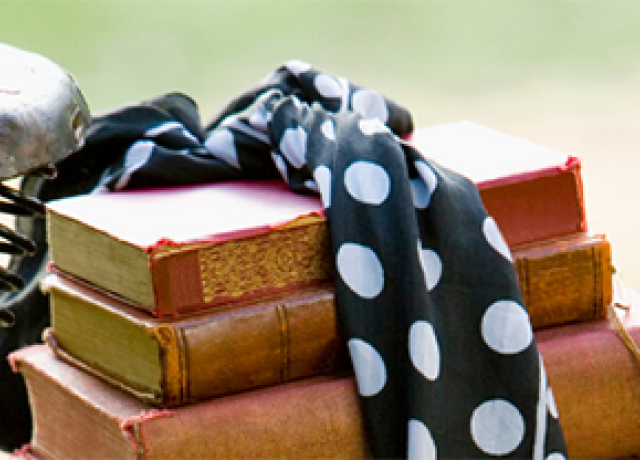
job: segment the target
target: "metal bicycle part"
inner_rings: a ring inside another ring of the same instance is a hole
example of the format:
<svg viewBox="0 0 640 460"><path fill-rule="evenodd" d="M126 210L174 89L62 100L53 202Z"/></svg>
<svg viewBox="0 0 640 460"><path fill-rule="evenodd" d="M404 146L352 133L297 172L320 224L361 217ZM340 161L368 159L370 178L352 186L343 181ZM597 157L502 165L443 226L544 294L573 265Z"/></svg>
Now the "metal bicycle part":
<svg viewBox="0 0 640 460"><path fill-rule="evenodd" d="M0 181L30 174L54 175L56 164L82 147L91 119L89 108L75 80L67 71L43 56L8 45L0 43ZM22 216L38 217L44 215L44 205L34 198L30 198L4 184L0 184L0 213ZM31 239L7 225L0 225L0 252L15 257L34 255L36 245ZM16 292L25 287L22 277L10 270L0 268L0 291ZM0 306L0 327L12 326L13 321L12 313Z"/></svg>
<svg viewBox="0 0 640 460"><path fill-rule="evenodd" d="M77 84L71 75L59 66L43 56L0 43L0 180L21 176L35 169L56 163L81 147L84 140L84 135L90 123L90 110Z"/></svg>

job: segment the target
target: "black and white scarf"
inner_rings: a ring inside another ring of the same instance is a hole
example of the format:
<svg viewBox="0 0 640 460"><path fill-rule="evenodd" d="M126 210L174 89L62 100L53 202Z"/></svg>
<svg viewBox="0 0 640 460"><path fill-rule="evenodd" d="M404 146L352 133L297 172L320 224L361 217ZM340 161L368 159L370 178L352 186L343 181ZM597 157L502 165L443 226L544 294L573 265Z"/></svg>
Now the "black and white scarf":
<svg viewBox="0 0 640 460"><path fill-rule="evenodd" d="M195 102L182 94L172 94L96 117L90 129L85 149L116 157L101 177L98 189L114 190L251 178L258 179L280 177L296 192L319 193L326 212L336 270L335 288L336 302L356 378L369 445L375 458L454 458L499 457L559 460L567 457L555 403L518 286L510 252L493 219L487 215L473 182L437 164L403 140L413 129L410 113L379 94L318 70L303 62L290 60L255 88L237 97L206 127L201 126Z"/></svg>

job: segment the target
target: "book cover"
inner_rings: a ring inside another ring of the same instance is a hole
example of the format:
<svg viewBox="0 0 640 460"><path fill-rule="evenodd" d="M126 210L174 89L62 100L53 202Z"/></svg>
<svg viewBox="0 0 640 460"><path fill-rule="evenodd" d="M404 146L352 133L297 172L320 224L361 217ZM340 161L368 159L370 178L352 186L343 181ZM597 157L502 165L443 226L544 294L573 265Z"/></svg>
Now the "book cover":
<svg viewBox="0 0 640 460"><path fill-rule="evenodd" d="M168 410L156 409L111 385L57 359L45 345L35 345L15 352L11 357L14 368L24 376L28 388L34 422L33 436L30 444L14 454L17 458L60 459L99 459L112 458L133 460L167 458L191 459L216 458L336 458L349 459L370 457L364 437L357 390L351 377L327 376L301 380L263 389L251 391Z"/></svg>
<svg viewBox="0 0 640 460"><path fill-rule="evenodd" d="M330 255L328 231L318 197L295 194L283 183L272 181L237 181L206 185L106 193L69 198L49 203L47 212L48 238L52 261L62 270L127 298L158 316L164 316L196 310L209 306L250 299L279 292L316 285L333 279L333 267Z"/></svg>
<svg viewBox="0 0 640 460"><path fill-rule="evenodd" d="M331 285L301 290L253 301L234 303L176 317L156 318L97 287L60 273L47 278L45 286L50 295L52 330L47 336L47 341L61 358L98 376L155 405L171 407L252 388L271 385L346 368L348 363L337 317ZM571 322L604 318L606 306L612 299L612 278L609 243L601 236L576 235L571 238L552 241L521 248L514 255L532 324L535 329Z"/></svg>
<svg viewBox="0 0 640 460"><path fill-rule="evenodd" d="M298 291L287 296L274 296L260 301L236 303L174 318L156 318L128 305L109 295L60 276L50 275L43 284L50 295L52 328L45 333L45 340L60 357L89 372L156 406L174 407L244 390L273 385L305 377L327 374L350 366L339 328L333 301L333 291L329 286Z"/></svg>
<svg viewBox="0 0 640 460"><path fill-rule="evenodd" d="M569 323L586 321L606 317L606 307L613 301L613 288L614 270L610 243L604 235L591 235L583 232L566 237L562 237L540 242L521 245L511 249L517 276L524 302L528 309L532 325L537 329Z"/></svg>
<svg viewBox="0 0 640 460"><path fill-rule="evenodd" d="M333 279L334 274L327 227L319 197L298 195L288 190L285 184L271 181L238 181L188 187L115 192L68 198L47 203L48 237L53 261L62 270L127 298L160 316L174 314L312 285ZM496 221L510 246L561 236L585 230L580 165L577 159L470 122L462 122L417 130L412 141L423 154L470 177L478 186L486 208Z"/></svg>
<svg viewBox="0 0 640 460"><path fill-rule="evenodd" d="M579 159L527 140L498 131L470 121L455 122L416 130L410 140L423 155L466 176L476 184L488 213L496 220L506 241L512 246L588 230L585 212L581 165Z"/></svg>
<svg viewBox="0 0 640 460"><path fill-rule="evenodd" d="M611 306L611 318L547 329L536 332L536 339L545 364L556 404L549 410L558 410L570 458L631 458L640 454L640 366L640 355L635 352L640 341L640 296L634 291L628 291L632 298L627 311ZM618 321L611 320L615 314Z"/></svg>

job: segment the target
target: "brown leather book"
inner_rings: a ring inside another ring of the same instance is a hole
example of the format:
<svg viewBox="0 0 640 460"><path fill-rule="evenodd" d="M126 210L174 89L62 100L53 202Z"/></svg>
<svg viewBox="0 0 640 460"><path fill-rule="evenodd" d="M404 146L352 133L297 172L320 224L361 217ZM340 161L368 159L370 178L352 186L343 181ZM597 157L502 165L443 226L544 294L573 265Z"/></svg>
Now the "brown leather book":
<svg viewBox="0 0 640 460"><path fill-rule="evenodd" d="M173 407L244 390L271 385L348 368L348 362L336 317L332 289L328 287L298 291L293 295L272 297L252 302L236 303L174 318L156 318L117 300L104 291L99 291L60 276L52 275L43 283L51 298L51 330L45 331L45 340L60 357L109 382L145 401L158 406Z"/></svg>
<svg viewBox="0 0 640 460"><path fill-rule="evenodd" d="M59 356L155 405L171 407L252 388L277 384L299 378L322 374L346 367L348 362L343 348L331 287L313 288L254 301L230 304L172 318L155 318L93 286L59 275L52 275L44 285L50 293L52 328L46 339ZM521 249L514 253L525 290L525 294L534 328L574 321L584 321L603 317L606 305L611 302L610 246L602 236L577 236Z"/></svg>
<svg viewBox="0 0 640 460"><path fill-rule="evenodd" d="M170 410L155 410L132 396L56 358L46 346L33 346L17 352L11 356L12 363L25 377L32 407L35 428L31 444L17 454L26 458L92 458L147 459L163 457L182 458L362 458L368 455L353 377L316 377L218 398ZM536 331L536 340L543 358L553 393L547 408L553 417L559 415L570 458L627 458L640 453L640 360L627 347L607 319ZM640 302L635 301L632 310L621 315L622 322L637 344L640 340Z"/></svg>
<svg viewBox="0 0 640 460"><path fill-rule="evenodd" d="M333 265L322 205L319 197L295 195L282 182L256 182L234 182L175 188L95 194L58 200L48 204L48 237L53 262L62 270L120 295L160 317L301 288L333 279ZM586 231L579 160L524 140L469 122L460 122L417 130L412 141L424 155L467 176L476 183L486 208L498 224L510 246Z"/></svg>
<svg viewBox="0 0 640 460"><path fill-rule="evenodd" d="M511 250L521 291L533 325L536 329L568 323L585 321L606 317L606 308L613 300L613 278L614 272L610 242L602 235L576 234L571 236L518 246Z"/></svg>

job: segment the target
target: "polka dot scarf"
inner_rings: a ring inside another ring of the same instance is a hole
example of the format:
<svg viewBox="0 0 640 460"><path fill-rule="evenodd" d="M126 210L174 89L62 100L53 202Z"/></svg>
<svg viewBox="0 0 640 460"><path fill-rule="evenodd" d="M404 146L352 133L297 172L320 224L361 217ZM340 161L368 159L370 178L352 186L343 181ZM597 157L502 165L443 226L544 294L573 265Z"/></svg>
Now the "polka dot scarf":
<svg viewBox="0 0 640 460"><path fill-rule="evenodd" d="M98 155L118 155L104 172L97 188L110 190L237 179L282 177L293 191L319 194L326 211L336 269L336 303L355 373L367 436L374 458L468 458L497 456L557 460L567 457L552 393L518 286L510 252L493 219L487 215L475 186L467 179L434 163L403 140L413 129L409 113L377 93L319 71L300 61L289 62L279 68L258 86L234 99L205 129L200 125L194 102L181 94L171 94L96 118L84 149Z"/></svg>

